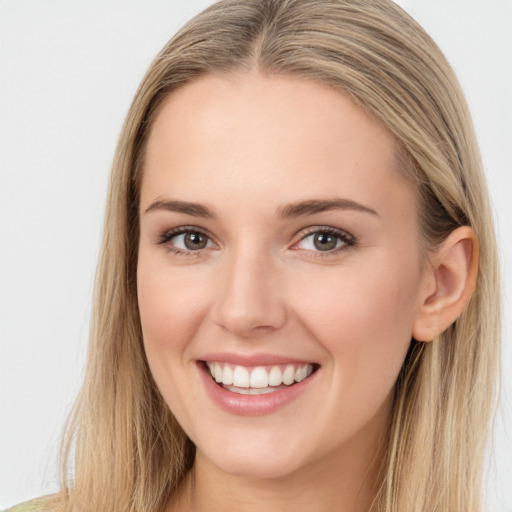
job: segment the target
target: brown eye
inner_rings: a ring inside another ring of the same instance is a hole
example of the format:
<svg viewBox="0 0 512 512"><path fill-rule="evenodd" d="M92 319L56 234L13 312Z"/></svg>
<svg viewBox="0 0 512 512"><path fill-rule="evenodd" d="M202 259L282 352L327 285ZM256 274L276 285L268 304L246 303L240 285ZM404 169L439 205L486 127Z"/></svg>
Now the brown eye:
<svg viewBox="0 0 512 512"><path fill-rule="evenodd" d="M188 232L183 234L176 237L174 237L178 239L183 237L183 243L184 247L188 250L198 250L202 249L206 247L208 243L208 237L201 233L197 232Z"/></svg>

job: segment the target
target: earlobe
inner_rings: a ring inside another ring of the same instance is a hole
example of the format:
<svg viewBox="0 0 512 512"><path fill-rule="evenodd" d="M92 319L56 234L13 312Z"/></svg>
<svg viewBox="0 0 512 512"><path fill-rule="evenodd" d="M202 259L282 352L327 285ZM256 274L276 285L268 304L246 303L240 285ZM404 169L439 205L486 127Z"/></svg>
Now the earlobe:
<svg viewBox="0 0 512 512"><path fill-rule="evenodd" d="M478 270L478 241L475 233L468 225L453 230L437 252L431 257L430 266L425 277L425 289L424 296L420 298L420 305L414 322L412 337L418 341L431 341L445 330L458 318L469 301L475 289Z"/></svg>

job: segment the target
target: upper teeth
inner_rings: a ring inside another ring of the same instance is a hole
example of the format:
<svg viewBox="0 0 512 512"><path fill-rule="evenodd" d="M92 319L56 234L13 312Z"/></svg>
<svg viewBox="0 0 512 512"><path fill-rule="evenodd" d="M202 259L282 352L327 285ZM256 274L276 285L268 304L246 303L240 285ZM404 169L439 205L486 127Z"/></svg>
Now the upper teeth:
<svg viewBox="0 0 512 512"><path fill-rule="evenodd" d="M217 383L228 386L232 386L243 388L266 388L270 386L274 387L283 384L290 385L296 382L300 382L313 373L313 364L305 364L299 365L295 364L267 366L260 366L249 368L243 366L233 365L217 362L206 362L212 376Z"/></svg>

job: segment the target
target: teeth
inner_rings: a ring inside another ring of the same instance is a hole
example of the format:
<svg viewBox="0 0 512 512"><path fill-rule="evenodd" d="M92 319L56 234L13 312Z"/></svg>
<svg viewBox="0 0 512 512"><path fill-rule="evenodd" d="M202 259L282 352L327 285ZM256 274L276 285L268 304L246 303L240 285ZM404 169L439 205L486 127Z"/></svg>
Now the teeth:
<svg viewBox="0 0 512 512"><path fill-rule="evenodd" d="M230 366L229 364L214 362L206 362L207 365L214 380L233 392L235 387L238 393L245 394L260 394L273 391L278 387L282 385L290 386L295 382L301 382L312 374L313 370L313 364L297 365L291 364L287 365L267 367L260 366L253 368L251 372L245 366Z"/></svg>
<svg viewBox="0 0 512 512"><path fill-rule="evenodd" d="M221 366L219 365L215 365L214 370L214 378L217 383L223 382L223 370Z"/></svg>
<svg viewBox="0 0 512 512"><path fill-rule="evenodd" d="M225 389L239 394L250 395L258 395L271 393L276 390L273 390L275 389L269 387L263 388L240 388L233 386L225 386Z"/></svg>
<svg viewBox="0 0 512 512"><path fill-rule="evenodd" d="M300 382L306 378L307 376L307 370L306 366L305 366L297 368L295 374L295 380L296 382Z"/></svg>
<svg viewBox="0 0 512 512"><path fill-rule="evenodd" d="M282 384L282 373L279 367L275 366L273 366L270 371L269 374L268 381L270 386L278 386Z"/></svg>
<svg viewBox="0 0 512 512"><path fill-rule="evenodd" d="M229 365L225 365L224 368L223 372L222 383L225 385L229 385L233 384L233 371Z"/></svg>
<svg viewBox="0 0 512 512"><path fill-rule="evenodd" d="M250 388L267 388L269 384L269 376L265 368L261 367L257 367L251 372L250 379Z"/></svg>
<svg viewBox="0 0 512 512"><path fill-rule="evenodd" d="M233 374L233 385L237 387L245 388L249 388L250 381L249 372L245 367L241 366L235 366Z"/></svg>
<svg viewBox="0 0 512 512"><path fill-rule="evenodd" d="M283 375L282 380L284 384L289 385L293 384L293 383L295 379L295 370L294 366L290 365L288 365L283 373Z"/></svg>

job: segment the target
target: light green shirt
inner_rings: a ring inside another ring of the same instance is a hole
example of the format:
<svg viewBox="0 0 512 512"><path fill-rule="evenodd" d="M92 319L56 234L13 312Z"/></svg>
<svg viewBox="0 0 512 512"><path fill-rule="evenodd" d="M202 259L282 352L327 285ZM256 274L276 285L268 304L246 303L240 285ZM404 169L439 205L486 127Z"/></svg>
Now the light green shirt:
<svg viewBox="0 0 512 512"><path fill-rule="evenodd" d="M32 500L14 506L4 511L5 512L44 512L41 503L36 500Z"/></svg>

